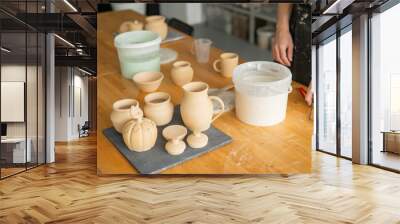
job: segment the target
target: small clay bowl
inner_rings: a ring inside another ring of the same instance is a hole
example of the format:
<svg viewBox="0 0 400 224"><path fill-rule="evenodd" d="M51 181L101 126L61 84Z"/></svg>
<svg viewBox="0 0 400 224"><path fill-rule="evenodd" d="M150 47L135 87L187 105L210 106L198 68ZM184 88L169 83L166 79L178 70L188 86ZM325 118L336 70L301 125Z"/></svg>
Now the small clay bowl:
<svg viewBox="0 0 400 224"><path fill-rule="evenodd" d="M171 125L163 129L162 134L164 138L168 140L168 141L165 146L166 151L170 154L173 155L178 155L184 152L186 145L184 141L181 140L187 135L187 128L181 125Z"/></svg>
<svg viewBox="0 0 400 224"><path fill-rule="evenodd" d="M136 74L135 74L132 79L141 91L146 92L153 92L157 90L161 84L162 81L164 77L163 73L159 72L140 72Z"/></svg>

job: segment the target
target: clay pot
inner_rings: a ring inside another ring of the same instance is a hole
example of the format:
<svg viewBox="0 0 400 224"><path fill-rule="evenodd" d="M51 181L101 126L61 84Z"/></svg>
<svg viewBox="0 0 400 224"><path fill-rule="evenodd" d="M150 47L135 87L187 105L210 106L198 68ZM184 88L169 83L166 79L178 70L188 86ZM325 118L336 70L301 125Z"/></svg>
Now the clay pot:
<svg viewBox="0 0 400 224"><path fill-rule="evenodd" d="M220 59L215 60L213 64L213 67L215 71L219 72L222 76L227 77L227 78L232 77L234 68L238 65L239 58L237 54L233 53L223 53L220 55Z"/></svg>
<svg viewBox="0 0 400 224"><path fill-rule="evenodd" d="M184 126L180 125L171 125L165 128L164 127L162 134L167 141L168 141L165 146L166 151L170 154L173 155L178 155L184 152L186 145L184 141L182 141L184 137L185 137L187 133L187 129Z"/></svg>
<svg viewBox="0 0 400 224"><path fill-rule="evenodd" d="M165 22L165 17L163 16L159 16L159 15L157 16L149 16L145 18L146 22L145 29L159 34L162 40L163 40L167 37L168 31L168 26Z"/></svg>
<svg viewBox="0 0 400 224"><path fill-rule="evenodd" d="M157 90L161 83L164 77L163 73L159 72L140 72L136 74L135 74L132 79L141 91L146 92L153 92Z"/></svg>
<svg viewBox="0 0 400 224"><path fill-rule="evenodd" d="M122 131L123 138L126 145L129 149L133 151L140 152L146 151L150 149L155 145L157 137L157 128L155 123L151 120L143 117L143 111L138 107L131 106L130 113L131 119L123 126Z"/></svg>
<svg viewBox="0 0 400 224"><path fill-rule="evenodd" d="M214 96L208 96L208 85L203 82L192 82L183 86L184 94L180 107L182 119L186 127L188 127L193 133L187 137L187 141L189 145L193 148L201 148L208 144L208 138L205 134L201 133L209 128L212 122L222 114L224 110L224 104L222 100L218 97ZM218 113L214 111L212 102L213 100L220 104L221 109ZM212 115L217 114L214 116Z"/></svg>
<svg viewBox="0 0 400 224"><path fill-rule="evenodd" d="M144 112L145 116L155 122L157 126L160 126L168 124L172 119L173 115L174 107L171 101L171 99L170 95L164 92L154 92L156 93L151 93L145 96L144 99L145 104L144 108Z"/></svg>
<svg viewBox="0 0 400 224"><path fill-rule="evenodd" d="M122 99L113 103L113 110L110 116L111 121L113 125L113 126L117 132L121 133L123 125L128 121L132 119L130 115L130 110L131 106L139 108L139 103L137 100L133 99Z"/></svg>
<svg viewBox="0 0 400 224"><path fill-rule="evenodd" d="M178 61L174 63L173 62L173 66L171 70L171 76L172 80L176 85L181 86L182 86L192 81L194 72L192 68L190 63L186 61Z"/></svg>
<svg viewBox="0 0 400 224"><path fill-rule="evenodd" d="M143 23L137 20L133 20L135 21L126 21L121 24L119 30L122 33L130 31L134 31L143 30Z"/></svg>

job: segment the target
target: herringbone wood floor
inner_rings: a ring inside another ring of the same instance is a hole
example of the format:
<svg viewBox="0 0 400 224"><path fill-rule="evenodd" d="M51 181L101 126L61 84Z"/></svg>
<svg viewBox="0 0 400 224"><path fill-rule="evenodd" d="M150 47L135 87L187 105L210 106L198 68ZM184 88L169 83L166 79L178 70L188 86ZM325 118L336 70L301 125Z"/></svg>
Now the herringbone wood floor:
<svg viewBox="0 0 400 224"><path fill-rule="evenodd" d="M57 162L51 165L43 166L19 175L0 181L0 223L167 223L374 223L400 223L400 175L371 167L353 165L348 161L320 153L313 153L314 172L310 174L282 176L278 175L214 177L210 176L170 177L145 177L129 176L97 177L96 172L96 143L94 138L87 138L81 141L57 145Z"/></svg>

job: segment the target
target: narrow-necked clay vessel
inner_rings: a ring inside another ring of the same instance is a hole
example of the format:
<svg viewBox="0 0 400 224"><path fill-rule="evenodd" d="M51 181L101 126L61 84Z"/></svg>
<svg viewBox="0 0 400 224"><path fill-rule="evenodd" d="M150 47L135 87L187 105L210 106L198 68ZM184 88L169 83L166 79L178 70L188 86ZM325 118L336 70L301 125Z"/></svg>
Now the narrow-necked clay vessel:
<svg viewBox="0 0 400 224"><path fill-rule="evenodd" d="M224 109L224 104L222 100L218 97L214 96L208 96L208 85L203 82L192 82L183 86L184 94L180 107L182 119L186 127L192 131L192 134L188 136L187 141L189 145L193 148L201 148L207 145L208 141L208 136L202 133L202 132L208 129L213 121L217 118L223 113ZM212 100L216 101L220 105L221 109L217 112L213 110ZM217 114L214 116L212 115Z"/></svg>
<svg viewBox="0 0 400 224"><path fill-rule="evenodd" d="M131 119L123 126L122 131L123 138L126 145L129 149L133 151L140 152L146 151L150 149L155 145L157 137L157 128L155 123L151 120L143 117L143 111L138 107L132 106L130 110Z"/></svg>
<svg viewBox="0 0 400 224"><path fill-rule="evenodd" d="M157 15L155 16L150 16L146 17L146 22L145 29L159 34L163 41L165 39L168 33L168 26L165 22L165 18L166 17Z"/></svg>
<svg viewBox="0 0 400 224"><path fill-rule="evenodd" d="M168 141L165 146L166 151L170 154L173 155L178 155L184 152L186 145L184 141L181 140L186 136L187 132L187 130L184 126L180 125L171 125L165 128L164 127L162 134L167 141Z"/></svg>
<svg viewBox="0 0 400 224"><path fill-rule="evenodd" d="M140 90L144 92L152 92L156 91L161 84L162 81L164 77L163 73L159 72L140 72L136 74L135 74L132 79Z"/></svg>
<svg viewBox="0 0 400 224"><path fill-rule="evenodd" d="M145 116L155 122L157 126L160 126L168 124L172 119L173 115L174 107L171 101L171 98L169 94L164 92L155 92L147 95L144 98L145 105L144 106L144 112Z"/></svg>
<svg viewBox="0 0 400 224"><path fill-rule="evenodd" d="M143 23L137 20L133 20L135 21L126 21L121 24L119 30L121 33L131 31L143 30Z"/></svg>
<svg viewBox="0 0 400 224"><path fill-rule="evenodd" d="M194 72L192 68L190 63L186 61L178 61L174 63L173 62L173 66L171 70L171 76L172 80L176 85L181 86L182 86L192 81Z"/></svg>
<svg viewBox="0 0 400 224"><path fill-rule="evenodd" d="M110 116L111 121L113 125L113 126L117 132L121 133L123 125L128 121L132 119L130 115L130 108L133 106L139 108L139 103L137 100L133 99L120 99L122 100L115 101L112 106L113 110Z"/></svg>

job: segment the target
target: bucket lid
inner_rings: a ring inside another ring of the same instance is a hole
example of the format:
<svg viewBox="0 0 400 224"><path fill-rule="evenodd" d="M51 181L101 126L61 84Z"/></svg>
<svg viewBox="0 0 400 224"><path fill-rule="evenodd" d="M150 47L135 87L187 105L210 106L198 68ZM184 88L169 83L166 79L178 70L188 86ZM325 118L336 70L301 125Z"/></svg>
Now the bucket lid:
<svg viewBox="0 0 400 224"><path fill-rule="evenodd" d="M157 33L150 31L131 31L129 32L125 32L117 35L114 39L114 43L115 47L120 48L142 48L160 44L161 42L161 38Z"/></svg>
<svg viewBox="0 0 400 224"><path fill-rule="evenodd" d="M236 88L244 90L253 92L257 92L257 95L276 93L283 92L287 92L287 91L291 84L292 79L292 75L289 69L286 67L277 63L265 61L254 61L241 64L234 69L233 74L232 80Z"/></svg>

